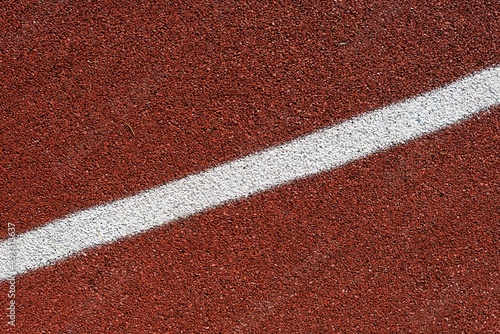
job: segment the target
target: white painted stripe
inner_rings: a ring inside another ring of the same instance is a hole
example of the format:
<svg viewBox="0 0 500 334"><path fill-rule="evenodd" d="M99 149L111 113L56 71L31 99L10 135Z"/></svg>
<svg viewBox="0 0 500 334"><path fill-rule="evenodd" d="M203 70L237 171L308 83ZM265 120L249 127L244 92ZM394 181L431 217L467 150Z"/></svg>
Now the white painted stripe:
<svg viewBox="0 0 500 334"><path fill-rule="evenodd" d="M365 114L286 143L166 184L130 197L75 213L0 243L0 280L4 280L40 267L49 265L87 248L113 242L121 238L138 234L150 229L203 211L233 200L237 200L276 186L341 166L352 161L446 127L490 107L500 104L500 65L476 73L451 84L411 99Z"/></svg>

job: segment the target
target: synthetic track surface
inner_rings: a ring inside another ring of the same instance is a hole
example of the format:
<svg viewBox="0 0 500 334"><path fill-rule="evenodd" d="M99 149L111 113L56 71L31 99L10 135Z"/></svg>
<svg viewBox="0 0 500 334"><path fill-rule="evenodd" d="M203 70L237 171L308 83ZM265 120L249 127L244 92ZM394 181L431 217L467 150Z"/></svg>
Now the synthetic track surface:
<svg viewBox="0 0 500 334"><path fill-rule="evenodd" d="M461 1L451 5L428 1L347 3L291 3L274 3L130 4L126 6L103 2L99 4L4 2L0 10L1 76L2 202L0 206L1 222L15 222L19 234L81 209L117 199L243 156L380 107L431 90L470 73L499 63L499 3L484 1ZM499 110L493 109L458 126L324 174L220 208L86 254L17 278L18 332L194 332L495 332L498 328L499 206ZM2 283L0 292L6 296L7 285Z"/></svg>
<svg viewBox="0 0 500 334"><path fill-rule="evenodd" d="M451 84L403 102L370 112L300 138L184 178L118 201L79 212L0 243L0 279L6 279L55 262L85 249L116 241L204 211L299 179L340 167L348 163L439 130L500 104L500 65L471 75Z"/></svg>

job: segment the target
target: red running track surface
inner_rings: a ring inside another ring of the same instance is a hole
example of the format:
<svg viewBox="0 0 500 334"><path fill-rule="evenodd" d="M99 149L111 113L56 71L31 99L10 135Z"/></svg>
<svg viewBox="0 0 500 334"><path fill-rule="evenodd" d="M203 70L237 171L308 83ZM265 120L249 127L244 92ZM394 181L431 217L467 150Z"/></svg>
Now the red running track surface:
<svg viewBox="0 0 500 334"><path fill-rule="evenodd" d="M320 2L270 2L116 3L28 2L4 2L0 7L0 48L1 222L15 222L18 234L73 212L110 201L230 160L382 106L424 92L476 70L500 63L500 6L494 1L469 1L441 4L431 1ZM499 257L500 185L500 116L497 108L447 130L307 180L300 181L97 250L17 278L17 333L233 333L294 333L405 332L494 333L500 329ZM1 283L0 294L6 297L9 284ZM5 315L2 329L9 330Z"/></svg>

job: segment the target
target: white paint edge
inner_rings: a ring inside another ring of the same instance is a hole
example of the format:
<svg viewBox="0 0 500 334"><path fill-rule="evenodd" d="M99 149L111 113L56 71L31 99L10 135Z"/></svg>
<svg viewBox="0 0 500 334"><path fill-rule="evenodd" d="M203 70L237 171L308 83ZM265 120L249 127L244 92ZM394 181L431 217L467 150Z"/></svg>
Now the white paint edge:
<svg viewBox="0 0 500 334"><path fill-rule="evenodd" d="M417 97L373 111L280 145L178 180L173 181L130 197L75 213L9 239L0 242L0 281L55 263L88 248L110 243L189 216L234 200L238 200L285 183L339 167L348 163L451 125L493 106L500 104L500 65L470 75L444 87L429 92Z"/></svg>

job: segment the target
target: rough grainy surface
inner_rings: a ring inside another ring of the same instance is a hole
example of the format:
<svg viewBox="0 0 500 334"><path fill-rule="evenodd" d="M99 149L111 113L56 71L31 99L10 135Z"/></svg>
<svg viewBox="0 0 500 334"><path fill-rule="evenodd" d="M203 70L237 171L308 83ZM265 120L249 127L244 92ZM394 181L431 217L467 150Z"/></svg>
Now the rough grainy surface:
<svg viewBox="0 0 500 334"><path fill-rule="evenodd" d="M19 325L23 333L37 327L52 332L94 333L99 332L249 333L396 332L432 333L437 332L494 333L499 327L499 258L500 184L498 148L500 144L500 109L451 129L322 175L255 196L249 200L224 207L119 243L96 250L18 279Z"/></svg>
<svg viewBox="0 0 500 334"><path fill-rule="evenodd" d="M492 108L500 103L500 65L472 74L453 83L408 100L366 113L335 125L282 144L165 184L129 197L77 212L34 230L21 234L18 238L0 241L0 281L10 278L64 259L84 249L114 242L123 237L129 237L153 228L179 220L229 202L239 200L269 189L342 166L354 161L443 129Z"/></svg>
<svg viewBox="0 0 500 334"><path fill-rule="evenodd" d="M0 65L1 81L0 125L2 140L1 187L4 194L0 207L2 221L18 221L19 233L68 213L132 193L246 154L349 117L428 90L470 72L499 62L500 9L497 2L461 1L456 4L416 1L397 3L393 1L372 1L356 5L350 2L239 2L147 3L83 2L15 2L2 4L0 12L2 61Z"/></svg>
<svg viewBox="0 0 500 334"><path fill-rule="evenodd" d="M384 1L182 2L149 2L3 1L0 7L0 222L15 222L18 234L70 213L128 195L244 155L379 107L435 88L469 73L500 62L500 7L497 1L405 1ZM395 332L496 333L499 329L499 285L500 110L496 109L454 128L311 179L295 183L119 243L17 278L17 333L165 333L274 333L324 333ZM9 285L1 283L2 309Z"/></svg>

